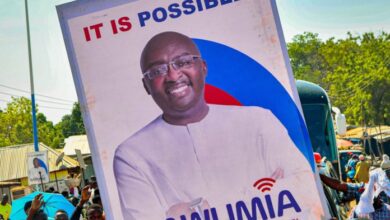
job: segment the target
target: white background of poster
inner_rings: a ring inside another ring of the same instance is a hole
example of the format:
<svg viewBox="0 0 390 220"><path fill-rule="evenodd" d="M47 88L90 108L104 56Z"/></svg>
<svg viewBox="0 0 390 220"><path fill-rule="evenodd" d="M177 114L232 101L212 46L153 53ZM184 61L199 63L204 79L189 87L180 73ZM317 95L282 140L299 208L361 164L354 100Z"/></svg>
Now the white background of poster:
<svg viewBox="0 0 390 220"><path fill-rule="evenodd" d="M127 138L161 113L151 97L146 94L141 82L142 76L139 62L141 51L148 40L157 33L165 31L177 31L193 38L206 39L224 44L238 50L256 60L274 75L300 107L294 83L280 26L276 12L276 4L272 1L247 0L239 1L188 15L182 15L178 18L174 19L169 18L165 21L160 23L149 20L144 28L139 26L137 14L143 11L150 11L158 7L167 8L171 3L183 1L146 1L117 0L113 1L101 0L99 1L83 1L60 6L58 10L78 95L85 122L93 160L100 188L110 190L109 192L102 190L103 198L109 198L109 204L103 203L107 207L109 219L121 219L119 203L113 170L113 157L116 147ZM109 25L111 20L118 19L124 16L129 17L132 24L130 31L113 34ZM103 23L101 30L101 38L97 39L91 31L92 40L87 42L82 28L99 23ZM119 5L126 2L130 4Z"/></svg>
<svg viewBox="0 0 390 220"><path fill-rule="evenodd" d="M41 161L43 162L47 169L47 173L45 169L41 169L45 171L43 171L41 172L42 178L42 183L48 183L49 181L49 169L47 161L48 157L48 152L46 151L40 151L36 152L28 152L27 155L27 167L28 179L29 185L36 184L41 184L41 180L39 179L33 178L37 176L31 176L31 172L33 168L34 170L34 165L33 161L35 157L36 158Z"/></svg>

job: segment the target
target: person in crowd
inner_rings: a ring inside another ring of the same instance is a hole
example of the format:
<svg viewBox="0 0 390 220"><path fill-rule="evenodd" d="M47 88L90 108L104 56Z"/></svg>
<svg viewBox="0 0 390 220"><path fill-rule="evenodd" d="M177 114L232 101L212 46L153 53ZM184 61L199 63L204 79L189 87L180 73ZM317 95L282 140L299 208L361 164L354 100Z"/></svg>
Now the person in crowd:
<svg viewBox="0 0 390 220"><path fill-rule="evenodd" d="M344 193L346 197L355 199L357 204L359 204L360 199L365 190L366 185L364 182L358 183L343 183L336 179L327 176L320 173L321 180L328 186L336 190ZM370 215L360 215L360 217L364 217L371 220L386 220L384 219L390 220L387 218L377 218L384 214L384 215L389 217L388 213L390 210L388 205L383 203L382 199L379 197L375 197L372 202L372 206L376 208L374 210ZM355 211L355 208L353 208L350 213L349 219L356 219L358 216Z"/></svg>
<svg viewBox="0 0 390 220"><path fill-rule="evenodd" d="M8 220L11 213L11 209L12 209L11 205L9 203L8 204L9 198L7 194L3 194L2 197L2 199L0 205L0 216L1 214L4 220Z"/></svg>
<svg viewBox="0 0 390 220"><path fill-rule="evenodd" d="M64 196L64 197L68 199L69 197L69 192L65 190L60 193Z"/></svg>
<svg viewBox="0 0 390 220"><path fill-rule="evenodd" d="M90 177L88 183L89 181L91 195L89 200L90 204L94 204L93 203L92 199L96 196L94 195L99 195L99 193L98 184L95 176L92 176Z"/></svg>
<svg viewBox="0 0 390 220"><path fill-rule="evenodd" d="M87 220L103 220L105 219L102 207L98 204L91 204L87 209Z"/></svg>
<svg viewBox="0 0 390 220"><path fill-rule="evenodd" d="M28 215L27 220L47 220L48 218L47 214L41 209L40 209L41 207L44 203L42 194L37 194L32 201L31 206L28 212Z"/></svg>
<svg viewBox="0 0 390 220"><path fill-rule="evenodd" d="M55 214L55 218L53 219L58 220L69 220L69 218L67 212L64 210L61 209L57 210Z"/></svg>
<svg viewBox="0 0 390 220"><path fill-rule="evenodd" d="M365 184L363 183L343 183L337 179L329 177L325 175L320 173L320 178L322 182L331 188L336 190L340 192L343 192L345 197L350 198L356 199L357 203L359 201L360 197L364 190Z"/></svg>
<svg viewBox="0 0 390 220"><path fill-rule="evenodd" d="M361 154L360 156L359 154L359 161L356 165L356 173L354 177L355 181L359 183L361 182L368 183L369 179L369 174L370 164L366 161L365 156Z"/></svg>
<svg viewBox="0 0 390 220"><path fill-rule="evenodd" d="M29 201L25 203L24 207L24 211L26 215L27 217L29 212L29 211L31 207L32 201Z"/></svg>
<svg viewBox="0 0 390 220"><path fill-rule="evenodd" d="M73 197L72 197L67 200L71 203L72 203L72 205L76 207L79 202L79 198Z"/></svg>
<svg viewBox="0 0 390 220"><path fill-rule="evenodd" d="M349 195L353 195L357 202L357 206L351 212L350 219L354 219L358 218L378 220L390 220L390 205L383 201L390 196L390 164L389 157L386 155L383 156L383 161L381 164L381 168L373 171L370 174L369 182L367 184L363 182L359 183L342 183L338 180L328 177L320 173L320 177L323 182L330 187L336 190L341 191ZM380 193L385 192L382 194Z"/></svg>
<svg viewBox="0 0 390 220"><path fill-rule="evenodd" d="M378 201L381 193L384 193L385 197L390 198L390 161L388 155L384 154L383 159L381 164L381 168L374 170L370 174L369 181L366 185L365 190L362 194L360 198L360 202L358 203L354 212L354 215L360 218L378 219L379 220L385 219L390 220L390 205L383 202L383 198Z"/></svg>
<svg viewBox="0 0 390 220"><path fill-rule="evenodd" d="M98 205L102 206L102 202L100 196L101 195L96 194L95 195L92 199L92 203L95 204L100 204Z"/></svg>
<svg viewBox="0 0 390 220"><path fill-rule="evenodd" d="M91 189L95 189L98 188L97 180L95 176L91 176L89 179L89 184L91 187Z"/></svg>
<svg viewBox="0 0 390 220"><path fill-rule="evenodd" d="M347 178L347 182L355 182L354 177L356 173L356 165L358 161L358 157L357 155L352 153L351 156L351 157L346 165L345 170L346 168Z"/></svg>
<svg viewBox="0 0 390 220"><path fill-rule="evenodd" d="M75 209L70 219L73 220L79 220L83 210L84 206L89 200L91 196L90 188L92 188L88 185L87 185L81 190L81 194L80 199L78 203L75 207Z"/></svg>
<svg viewBox="0 0 390 220"><path fill-rule="evenodd" d="M80 196L79 193L79 188L81 181L81 173L77 174L71 173L73 174L68 175L65 180L65 183L70 190L70 194L73 196L78 198Z"/></svg>

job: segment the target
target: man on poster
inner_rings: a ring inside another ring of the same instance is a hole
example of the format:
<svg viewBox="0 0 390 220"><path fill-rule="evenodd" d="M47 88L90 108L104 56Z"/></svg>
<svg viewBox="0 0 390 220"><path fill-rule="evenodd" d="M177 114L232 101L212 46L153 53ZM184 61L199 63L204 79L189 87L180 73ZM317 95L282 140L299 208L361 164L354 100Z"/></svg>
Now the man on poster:
<svg viewBox="0 0 390 220"><path fill-rule="evenodd" d="M45 183L49 182L48 174L46 170L42 167L38 158L36 156L34 159L33 157L32 164L33 166L29 169L28 173L29 181L30 184L34 184Z"/></svg>
<svg viewBox="0 0 390 220"><path fill-rule="evenodd" d="M207 65L197 47L189 37L175 32L164 32L153 37L145 46L142 53L140 63L143 74L143 82L146 92L150 94L163 113L150 123L122 143L117 149L114 160L114 168L123 215L127 219L177 219L183 215L189 217L194 211L201 215L214 215L224 220L233 213L228 207L242 201L249 203L261 193L252 186L259 178L272 178L280 186L287 187L292 193L287 197L289 208L281 211L282 215L303 216L308 219L316 219L323 213L318 204L319 198L316 191L307 195L307 190L316 190L310 165L291 140L285 128L270 111L259 107L241 107L208 105L204 98L205 78L207 74ZM276 215L268 210L269 218ZM300 189L305 182L305 190ZM278 212L277 217L283 217Z"/></svg>

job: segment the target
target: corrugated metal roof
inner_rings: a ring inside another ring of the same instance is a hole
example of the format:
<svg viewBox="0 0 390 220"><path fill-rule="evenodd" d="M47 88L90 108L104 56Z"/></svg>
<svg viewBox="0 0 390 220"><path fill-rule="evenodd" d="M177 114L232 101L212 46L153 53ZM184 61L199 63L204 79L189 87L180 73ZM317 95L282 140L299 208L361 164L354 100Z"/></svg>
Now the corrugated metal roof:
<svg viewBox="0 0 390 220"><path fill-rule="evenodd" d="M362 138L364 132L367 132L367 135L372 137L380 135L382 131L382 135L384 134L388 134L390 131L390 126L387 126L381 125L381 129L379 131L379 126L366 128L360 127L355 128L350 130L346 132L346 135L339 137L346 138Z"/></svg>
<svg viewBox="0 0 390 220"><path fill-rule="evenodd" d="M88 141L86 135L77 135L75 136L71 136L65 139L65 144L63 152L66 154L64 155L72 156L76 155L75 150L76 149L82 150L81 151L81 153L84 154L90 154L90 150Z"/></svg>
<svg viewBox="0 0 390 220"><path fill-rule="evenodd" d="M27 152L34 152L34 144L25 144L21 145L5 147L0 148L0 181L4 181L17 179L27 177ZM66 168L76 167L80 164L75 160L65 155L58 167L55 163L58 157L61 153L39 142L39 151L48 151L48 163L50 172L60 170L60 166L64 165Z"/></svg>

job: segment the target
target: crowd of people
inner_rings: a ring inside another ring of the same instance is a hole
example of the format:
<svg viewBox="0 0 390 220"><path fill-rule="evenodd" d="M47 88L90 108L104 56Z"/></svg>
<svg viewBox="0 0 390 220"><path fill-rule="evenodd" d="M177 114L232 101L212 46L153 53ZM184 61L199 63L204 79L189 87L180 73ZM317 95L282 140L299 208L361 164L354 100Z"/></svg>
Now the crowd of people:
<svg viewBox="0 0 390 220"><path fill-rule="evenodd" d="M350 152L350 158L346 165L345 170L346 170L347 178L347 182L352 182L352 183L356 182L358 183L363 182L367 183L369 179L369 174L370 164L366 161L365 156L361 154L359 156Z"/></svg>
<svg viewBox="0 0 390 220"><path fill-rule="evenodd" d="M350 211L349 219L390 220L390 205L389 201L390 195L390 163L389 156L385 154L382 162L380 168L369 171L370 167L369 163L365 161L365 159L363 155L358 156L353 153L349 162L347 163L346 168L348 178L346 183L344 183L320 173L321 180L328 186L336 190L344 193L344 197L347 198L354 199L357 205Z"/></svg>
<svg viewBox="0 0 390 220"><path fill-rule="evenodd" d="M24 211L27 217L27 220L46 220L50 219L61 220L105 220L105 215L100 197L100 193L98 187L95 177L91 177L86 183L85 187L81 190L75 185L68 189L71 191L64 191L60 194L65 198L75 207L73 212L70 216L66 210L60 208L55 212L55 216L49 216L45 211L44 206L45 202L44 197L48 194L41 193L37 194L31 201L27 201L24 205ZM0 206L0 220L11 220L10 216L12 207L8 202L8 195L4 193ZM44 192L47 193L60 193L51 187ZM77 177L73 179L79 179Z"/></svg>
<svg viewBox="0 0 390 220"><path fill-rule="evenodd" d="M104 220L105 216L101 202L100 197L98 194L97 188L93 188L93 184L89 185L86 185L81 191L80 197L75 206L75 210L70 217L67 212L61 209L57 210L54 219L57 220L78 220L82 219L93 220ZM25 207L25 211L27 216L27 220L48 220L48 215L41 208L44 203L42 194L37 194L31 202L26 203ZM74 203L74 199L70 198L70 202ZM91 201L92 192L94 192L94 196Z"/></svg>

